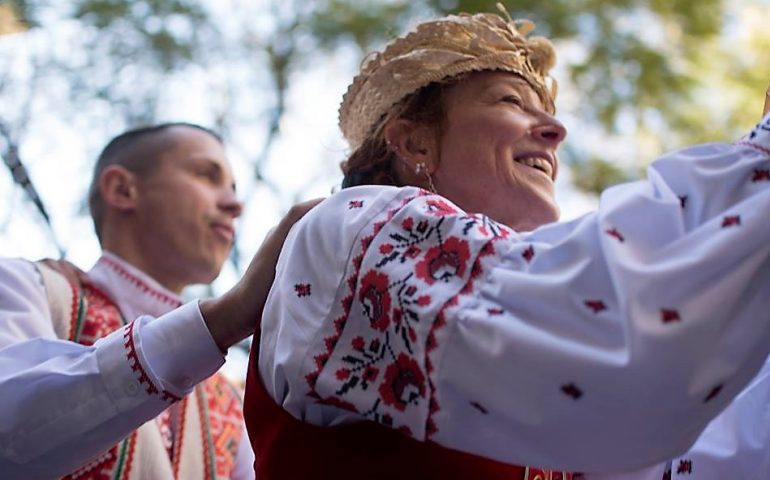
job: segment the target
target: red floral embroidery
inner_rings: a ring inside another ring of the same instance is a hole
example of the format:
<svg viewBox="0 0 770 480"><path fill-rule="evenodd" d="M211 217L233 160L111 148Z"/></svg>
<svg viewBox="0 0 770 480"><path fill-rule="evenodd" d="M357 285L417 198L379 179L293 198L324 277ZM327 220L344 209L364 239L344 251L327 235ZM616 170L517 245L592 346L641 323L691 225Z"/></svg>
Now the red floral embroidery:
<svg viewBox="0 0 770 480"><path fill-rule="evenodd" d="M375 382L379 373L379 369L375 367L370 365L364 369L362 374L362 378L364 382Z"/></svg>
<svg viewBox="0 0 770 480"><path fill-rule="evenodd" d="M362 351L364 350L365 346L365 341L363 337L359 336L357 336L352 340L351 344L355 350Z"/></svg>
<svg viewBox="0 0 770 480"><path fill-rule="evenodd" d="M691 474L692 472L692 461L683 459L679 463L677 467L677 474Z"/></svg>
<svg viewBox="0 0 770 480"><path fill-rule="evenodd" d="M413 259L417 257L421 254L421 250L418 246L414 245L410 245L404 252L404 256L407 258Z"/></svg>
<svg viewBox="0 0 770 480"><path fill-rule="evenodd" d="M584 303L586 307L590 309L597 314L602 311L606 310L606 306L603 301L599 300L586 300Z"/></svg>
<svg viewBox="0 0 770 480"><path fill-rule="evenodd" d="M752 177L752 182L770 181L770 169L754 169Z"/></svg>
<svg viewBox="0 0 770 480"><path fill-rule="evenodd" d="M490 316L495 316L502 315L504 312L504 310L500 308L489 308L488 307L487 312Z"/></svg>
<svg viewBox="0 0 770 480"><path fill-rule="evenodd" d="M294 289L296 293L297 296L301 298L302 297L310 296L311 294L311 284L305 283L299 283L294 285Z"/></svg>
<svg viewBox="0 0 770 480"><path fill-rule="evenodd" d="M430 285L437 281L448 281L451 277L464 275L470 255L468 242L452 236L441 245L433 247L426 252L424 259L417 264L415 270L416 275Z"/></svg>
<svg viewBox="0 0 770 480"><path fill-rule="evenodd" d="M362 208L363 206L363 201L361 200L351 200L348 204L348 208L351 209Z"/></svg>
<svg viewBox="0 0 770 480"><path fill-rule="evenodd" d="M416 404L417 399L425 397L425 378L419 366L416 361L401 352L396 361L386 368L384 382L381 384L379 392L384 404L392 406L399 411L404 411L409 404Z"/></svg>
<svg viewBox="0 0 770 480"><path fill-rule="evenodd" d="M681 318L678 311L670 309L661 309L661 319L663 323L680 322Z"/></svg>
<svg viewBox="0 0 770 480"><path fill-rule="evenodd" d="M388 285L389 281L387 276L372 269L363 277L359 294L359 298L364 310L364 314L369 320L372 327L380 331L385 331L390 323L389 313L390 309L391 299L388 289Z"/></svg>
<svg viewBox="0 0 770 480"><path fill-rule="evenodd" d="M625 241L625 237L615 228L614 227L607 230L606 229L606 233L610 236L616 238L619 242L623 243Z"/></svg>
<svg viewBox="0 0 770 480"><path fill-rule="evenodd" d="M735 226L739 226L741 224L741 220L739 215L735 215L733 216L725 216L723 219L721 227L724 228Z"/></svg>
<svg viewBox="0 0 770 480"><path fill-rule="evenodd" d="M446 202L442 200L435 200L431 199L426 201L427 212L435 216L444 216L453 215L459 213L457 209L456 209Z"/></svg>
<svg viewBox="0 0 770 480"><path fill-rule="evenodd" d="M534 249L532 245L531 245L527 247L522 254L522 256L527 263L529 263L532 259L534 257L535 253Z"/></svg>

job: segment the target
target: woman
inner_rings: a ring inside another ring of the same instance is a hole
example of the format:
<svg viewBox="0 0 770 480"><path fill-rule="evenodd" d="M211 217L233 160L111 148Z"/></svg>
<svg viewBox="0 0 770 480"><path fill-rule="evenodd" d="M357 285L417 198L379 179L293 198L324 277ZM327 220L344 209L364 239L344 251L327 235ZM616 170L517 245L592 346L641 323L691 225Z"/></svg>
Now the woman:
<svg viewBox="0 0 770 480"><path fill-rule="evenodd" d="M604 193L598 213L560 224L552 185L558 171L556 150L567 132L553 116L555 91L546 79L555 55L548 40L525 37L533 25L488 14L452 16L423 24L369 58L343 98L339 123L353 153L344 165L346 188L310 212L289 234L263 317L261 338L252 359L245 409L261 479L315 474L315 478L532 478L564 475L511 465L537 465L574 471L623 471L659 462L687 449L707 423L747 384L768 354L770 267L770 224L761 216L770 206L770 121L767 117L740 145L706 145L683 150L659 159L650 169L649 180L613 188Z"/></svg>

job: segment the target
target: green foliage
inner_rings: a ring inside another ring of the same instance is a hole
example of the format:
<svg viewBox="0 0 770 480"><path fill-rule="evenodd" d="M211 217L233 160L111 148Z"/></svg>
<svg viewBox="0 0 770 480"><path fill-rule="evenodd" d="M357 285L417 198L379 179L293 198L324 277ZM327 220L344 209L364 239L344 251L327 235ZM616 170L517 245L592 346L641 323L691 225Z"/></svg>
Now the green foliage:
<svg viewBox="0 0 770 480"><path fill-rule="evenodd" d="M537 23L536 34L549 36L558 46L569 45L573 54L562 59L568 78L559 78L560 84L580 92L580 102L568 112L580 117L586 128L600 129L607 137L626 135L630 153L624 164L603 165L605 153L600 146L572 145L569 151L578 187L597 193L611 183L636 176L639 168L653 153L696 141L730 138L749 124L762 104L755 96L768 82L768 71L757 66L770 64L767 34L757 30L755 44L746 43L758 57L748 61L720 42L724 37L727 3L723 0L513 0L503 2L514 17L530 18ZM232 38L225 49L219 25L212 23L210 4L201 0L73 0L55 7L45 0L13 0L14 5L28 24L39 25L40 12L56 10L61 18L77 22L83 33L74 48L85 53L87 59L69 63L55 62L69 82L73 99L80 103L103 98L128 124L153 121L158 92L153 86L190 65L201 65L217 54L216 48L240 53L237 62L253 62L253 70L262 69L270 78L276 101L270 105L266 146L255 165L260 165L268 155L271 142L280 132L280 120L286 109L286 93L291 87L292 74L320 53L356 45L361 56L414 24L416 20L457 12L497 12L497 0L268 0L262 11L271 18L260 28L245 20L238 23L244 32ZM726 106L713 105L710 98L719 87L731 91L732 102ZM634 143L643 137L649 146L639 158L634 157ZM261 52L262 63L246 58Z"/></svg>

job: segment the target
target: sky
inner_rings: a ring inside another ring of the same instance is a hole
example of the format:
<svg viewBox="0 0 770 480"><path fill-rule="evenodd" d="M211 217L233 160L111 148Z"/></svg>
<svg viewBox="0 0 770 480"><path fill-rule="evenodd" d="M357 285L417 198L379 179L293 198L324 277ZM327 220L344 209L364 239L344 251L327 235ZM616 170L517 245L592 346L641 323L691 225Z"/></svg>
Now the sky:
<svg viewBox="0 0 770 480"><path fill-rule="evenodd" d="M262 147L253 129L233 132L232 139L236 145L228 145L228 153L239 188L239 193L246 202L244 212L238 223L238 247L246 260L257 249L263 237L293 201L327 196L341 181L338 165L345 157L346 147L336 124L339 102L356 69L358 60L354 52L344 50L333 55L320 57L294 75L287 102L287 112L281 123L281 133L273 147L263 173L279 191L251 182L252 168L248 155ZM111 137L123 129L118 125L89 125L88 112L72 112L74 118L46 112L45 101L35 101L32 106L31 121L21 143L20 156L52 219L52 231L21 190L13 184L7 169L0 170L0 216L0 248L4 256L15 256L33 259L58 256L57 242L66 252L67 259L87 269L98 258L99 250L84 204L91 168L98 151ZM192 68L166 85L159 121L181 120L207 125L211 123L211 102L218 98L212 91L218 76L239 74ZM0 38L0 59L16 59L12 66L24 74L25 60L21 52L36 45L41 49L53 42L66 43L67 36L75 34L64 25L61 30L12 35ZM557 194L563 213L562 218L568 220L595 208L596 199L571 188L569 169L563 168L557 184ZM229 264L214 285L214 292L224 292L237 278L237 271ZM560 93L559 103L566 105L577 100L567 89ZM580 120L568 117L560 117L569 129ZM44 87L53 89L61 88L54 79L46 79ZM0 102L8 102L8 95L0 97Z"/></svg>

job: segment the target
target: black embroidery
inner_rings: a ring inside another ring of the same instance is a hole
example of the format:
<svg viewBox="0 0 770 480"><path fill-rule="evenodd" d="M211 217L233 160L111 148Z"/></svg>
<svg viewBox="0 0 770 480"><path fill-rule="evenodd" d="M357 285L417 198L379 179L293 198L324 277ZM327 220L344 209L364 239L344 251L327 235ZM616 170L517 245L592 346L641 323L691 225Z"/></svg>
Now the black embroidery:
<svg viewBox="0 0 770 480"><path fill-rule="evenodd" d="M569 383L561 387L561 391L566 395L576 400L580 399L584 392L573 383Z"/></svg>
<svg viewBox="0 0 770 480"><path fill-rule="evenodd" d="M705 398L703 402L706 403L710 401L718 395L721 391L724 385L720 384L713 388Z"/></svg>

